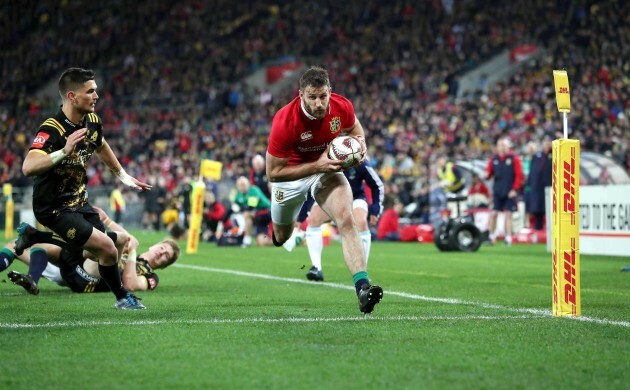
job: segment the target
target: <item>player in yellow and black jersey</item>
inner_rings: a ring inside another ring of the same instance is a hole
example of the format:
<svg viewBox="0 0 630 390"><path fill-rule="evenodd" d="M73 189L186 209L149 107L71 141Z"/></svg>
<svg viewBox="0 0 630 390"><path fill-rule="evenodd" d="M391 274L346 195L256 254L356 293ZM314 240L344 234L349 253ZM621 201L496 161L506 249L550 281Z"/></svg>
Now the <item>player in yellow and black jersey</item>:
<svg viewBox="0 0 630 390"><path fill-rule="evenodd" d="M63 149L66 143L68 134L72 134L77 130L85 128L87 131L83 142L78 142L73 151L69 154L59 163L55 165L45 174L36 176L34 180L33 209L41 217L48 219L60 214L67 210L75 211L80 209L88 203L88 197L86 187L88 180L86 169L90 158L97 148L103 147L103 128L101 119L94 113L86 114L81 124L73 124L61 110L55 116L45 120L38 130L37 135L30 148L30 153L38 153L46 156Z"/></svg>
<svg viewBox="0 0 630 390"><path fill-rule="evenodd" d="M127 174L103 136L102 120L94 113L98 97L94 71L77 68L68 68L59 78L59 90L62 100L61 110L41 125L21 168L26 176L35 176L33 199L33 207L36 219L57 235L71 251L82 248L98 257L98 271L117 298L115 307L121 309L145 309L134 295L123 288L116 263L120 255L112 240L104 233L105 229L96 212L88 201L86 188L87 180L86 166L90 157L95 154L116 174L125 185L140 190L149 190L152 186L141 182ZM16 242L16 255L32 243L59 243L51 236L35 235L32 229L23 226Z"/></svg>

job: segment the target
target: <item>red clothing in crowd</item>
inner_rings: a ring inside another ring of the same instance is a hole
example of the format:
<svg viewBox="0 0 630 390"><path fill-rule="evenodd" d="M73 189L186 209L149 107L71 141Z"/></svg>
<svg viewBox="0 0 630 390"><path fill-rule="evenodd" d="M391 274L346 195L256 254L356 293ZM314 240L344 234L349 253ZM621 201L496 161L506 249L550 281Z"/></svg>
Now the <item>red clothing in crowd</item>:
<svg viewBox="0 0 630 390"><path fill-rule="evenodd" d="M383 240L390 234L399 232L399 216L394 208L388 208L382 215L379 222L377 230L377 236L379 240Z"/></svg>
<svg viewBox="0 0 630 390"><path fill-rule="evenodd" d="M480 180L475 183L473 183L469 189L469 195L480 194L484 195L490 199L490 193L488 187Z"/></svg>
<svg viewBox="0 0 630 390"><path fill-rule="evenodd" d="M225 215L225 208L221 202L216 202L211 205L207 205L207 208L205 212L204 211L204 216L212 220L219 221L223 219Z"/></svg>

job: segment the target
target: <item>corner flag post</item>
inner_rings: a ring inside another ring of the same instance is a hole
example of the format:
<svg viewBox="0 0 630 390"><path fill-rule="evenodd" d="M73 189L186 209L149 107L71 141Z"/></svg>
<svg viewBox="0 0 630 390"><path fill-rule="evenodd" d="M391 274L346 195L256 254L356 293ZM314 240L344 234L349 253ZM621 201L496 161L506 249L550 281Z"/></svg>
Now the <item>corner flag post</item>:
<svg viewBox="0 0 630 390"><path fill-rule="evenodd" d="M578 317L581 313L580 284L579 227L579 175L580 145L579 140L568 140L568 114L570 110L570 94L567 70L553 70L554 84L558 111L563 114L563 139L554 140L552 144L552 297L552 314L557 317L566 316Z"/></svg>
<svg viewBox="0 0 630 390"><path fill-rule="evenodd" d="M12 196L12 185L9 183L3 183L3 194L6 200L5 201L5 239L11 239L13 236L13 231L14 227L13 223L14 219L14 202Z"/></svg>

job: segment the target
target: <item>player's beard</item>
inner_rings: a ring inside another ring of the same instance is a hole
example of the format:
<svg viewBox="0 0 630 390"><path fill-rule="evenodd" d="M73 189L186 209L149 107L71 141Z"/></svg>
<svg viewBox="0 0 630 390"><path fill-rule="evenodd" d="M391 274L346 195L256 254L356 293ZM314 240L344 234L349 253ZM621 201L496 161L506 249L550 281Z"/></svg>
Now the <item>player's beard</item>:
<svg viewBox="0 0 630 390"><path fill-rule="evenodd" d="M327 109L328 111L328 106L324 107L319 111L314 110L314 109L307 105L305 105L305 108L308 113L314 117L318 119L323 119L326 115Z"/></svg>

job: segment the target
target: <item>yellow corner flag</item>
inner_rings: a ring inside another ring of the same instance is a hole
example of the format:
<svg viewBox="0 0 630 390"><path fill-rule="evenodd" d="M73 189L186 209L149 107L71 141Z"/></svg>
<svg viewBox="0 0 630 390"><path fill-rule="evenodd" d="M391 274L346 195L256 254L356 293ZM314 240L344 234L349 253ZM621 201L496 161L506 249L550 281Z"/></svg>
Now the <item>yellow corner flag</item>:
<svg viewBox="0 0 630 390"><path fill-rule="evenodd" d="M221 179L222 166L223 164L221 162L210 160L205 159L201 161L200 171L200 175L205 178L217 180L217 181Z"/></svg>
<svg viewBox="0 0 630 390"><path fill-rule="evenodd" d="M191 204L191 214L189 226L189 232L187 241L186 254L192 254L197 253L199 238L201 234L201 227L203 215L205 184L201 181L192 183Z"/></svg>
<svg viewBox="0 0 630 390"><path fill-rule="evenodd" d="M580 140L559 139L552 142L552 225L552 293L553 297L552 306L552 312L554 316L580 316L581 312L580 285L579 212L579 190Z"/></svg>
<svg viewBox="0 0 630 390"><path fill-rule="evenodd" d="M11 239L13 236L14 223L13 225L14 217L14 202L12 198L12 185L9 183L5 183L3 186L3 194L6 199L5 208L5 239Z"/></svg>
<svg viewBox="0 0 630 390"><path fill-rule="evenodd" d="M559 112L569 113L571 109L570 104L570 93L568 77L566 70L553 70L553 73L555 89L557 106Z"/></svg>

